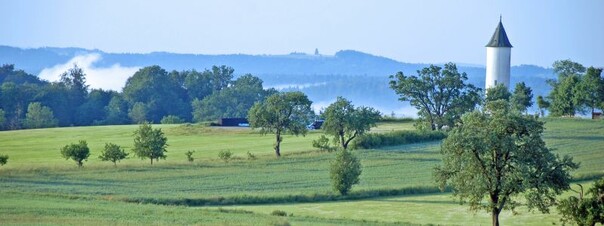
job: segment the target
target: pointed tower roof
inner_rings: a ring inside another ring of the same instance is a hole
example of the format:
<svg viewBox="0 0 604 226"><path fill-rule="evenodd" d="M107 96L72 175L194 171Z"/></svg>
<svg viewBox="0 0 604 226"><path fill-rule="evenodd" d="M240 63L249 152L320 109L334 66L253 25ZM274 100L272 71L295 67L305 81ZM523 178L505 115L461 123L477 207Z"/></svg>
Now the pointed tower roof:
<svg viewBox="0 0 604 226"><path fill-rule="evenodd" d="M510 42L508 38L502 23L501 21L501 17L498 25L491 39L487 45L485 46L488 47L513 47Z"/></svg>

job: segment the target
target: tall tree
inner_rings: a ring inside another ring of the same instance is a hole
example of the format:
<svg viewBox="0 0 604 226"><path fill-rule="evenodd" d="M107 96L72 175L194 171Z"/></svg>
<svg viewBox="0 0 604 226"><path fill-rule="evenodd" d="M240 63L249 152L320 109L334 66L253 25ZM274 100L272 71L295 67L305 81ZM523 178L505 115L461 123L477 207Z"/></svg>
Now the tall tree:
<svg viewBox="0 0 604 226"><path fill-rule="evenodd" d="M431 65L417 72L419 76L406 76L401 72L391 76L390 87L400 96L399 100L404 101L410 101L411 105L415 107L419 110L418 114L421 120L427 122L432 130L440 130L444 125L452 126L460 118L463 113L473 110L480 101L480 89L470 84L466 83L467 77L467 73L459 73L454 63L446 63L443 68L433 65Z"/></svg>
<svg viewBox="0 0 604 226"><path fill-rule="evenodd" d="M499 213L505 209L513 209L520 204L514 200L519 194L524 194L529 209L536 208L543 212L547 212L550 206L555 204L555 196L560 194L569 188L570 177L569 170L578 168L577 164L573 163L571 157L565 156L561 159L549 150L542 139L543 123L530 116L523 116L516 112L510 110L509 104L504 99L488 103L483 112L477 111L463 115L460 125L452 130L442 144L441 151L443 163L435 168L435 178L441 190L450 185L453 189L453 194L459 197L460 201L469 203L471 210L485 209L492 214L492 222L494 226L499 225Z"/></svg>
<svg viewBox="0 0 604 226"><path fill-rule="evenodd" d="M520 112L526 112L527 108L531 107L533 104L532 98L533 99L532 89L525 84L524 82L521 82L516 84L515 88L510 100L513 109Z"/></svg>
<svg viewBox="0 0 604 226"><path fill-rule="evenodd" d="M57 126L57 121L54 117L52 110L46 106L42 106L40 102L33 102L28 105L28 109L26 114L26 118L23 125L27 128L44 128Z"/></svg>
<svg viewBox="0 0 604 226"><path fill-rule="evenodd" d="M311 106L312 103L303 92L293 92L277 93L270 96L263 102L258 102L249 110L248 119L252 128L261 128L260 132L263 134L271 133L275 133L275 139L274 149L277 157L281 157L280 149L280 145L283 139L281 136L289 132L294 135L304 135L308 132L306 126L312 113Z"/></svg>
<svg viewBox="0 0 604 226"><path fill-rule="evenodd" d="M551 87L552 85L552 90L548 96L551 101L549 110L552 116L573 116L580 110L581 104L580 96L578 94L578 85L580 82L582 74L586 71L584 66L578 63L568 60L564 60L560 61L556 61L553 65L554 71L558 76L557 80L547 80Z"/></svg>
<svg viewBox="0 0 604 226"><path fill-rule="evenodd" d="M578 98L583 106L584 105L591 110L591 113L593 117L596 108L600 108L604 100L604 78L601 77L602 69L598 69L593 67L589 67L578 85L577 92Z"/></svg>
<svg viewBox="0 0 604 226"><path fill-rule="evenodd" d="M371 127L375 127L377 122L380 118L380 112L372 108L363 106L355 108L351 103L351 102L342 97L338 97L336 101L327 107L321 116L326 120L321 127L325 132L326 134L334 136L337 143L340 144L343 149L347 149L349 143L355 138L369 131Z"/></svg>
<svg viewBox="0 0 604 226"><path fill-rule="evenodd" d="M161 129L153 129L151 125L145 122L146 123L141 124L134 134L134 146L133 151L136 156L142 159L150 159L152 165L154 160L165 159L166 157L165 152L167 152L167 139Z"/></svg>
<svg viewBox="0 0 604 226"><path fill-rule="evenodd" d="M65 87L67 91L67 97L68 103L66 107L69 113L68 115L66 124L71 125L71 124L82 125L77 122L77 111L80 106L85 103L88 93L88 87L89 87L86 83L86 76L82 69L75 64L74 64L73 68L68 69L68 71L60 75L60 80L59 84Z"/></svg>

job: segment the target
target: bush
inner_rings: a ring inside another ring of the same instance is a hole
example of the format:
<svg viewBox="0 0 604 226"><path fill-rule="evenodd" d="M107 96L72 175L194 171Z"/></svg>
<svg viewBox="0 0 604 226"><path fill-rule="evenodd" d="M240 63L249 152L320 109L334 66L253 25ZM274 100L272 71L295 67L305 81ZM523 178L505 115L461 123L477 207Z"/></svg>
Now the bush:
<svg viewBox="0 0 604 226"><path fill-rule="evenodd" d="M256 160L257 159L256 156L248 151L247 154L248 160Z"/></svg>
<svg viewBox="0 0 604 226"><path fill-rule="evenodd" d="M192 156L194 152L195 151L187 151L185 154L187 158L188 163L189 162L193 162L194 160L194 158Z"/></svg>
<svg viewBox="0 0 604 226"><path fill-rule="evenodd" d="M106 143L103 151L99 157L102 161L110 161L114 163L114 166L116 166L116 162L126 158L129 154L124 151L120 146L112 143Z"/></svg>
<svg viewBox="0 0 604 226"><path fill-rule="evenodd" d="M78 144L70 144L65 146L61 149L61 153L64 158L67 159L73 159L79 167L83 167L83 161L87 160L90 154L90 151L87 145L87 141L80 140Z"/></svg>
<svg viewBox="0 0 604 226"><path fill-rule="evenodd" d="M341 194L346 195L353 185L359 183L359 177L362 171L360 161L349 151L345 149L340 149L336 154L336 159L331 164L330 171L330 175L332 183L333 188Z"/></svg>
<svg viewBox="0 0 604 226"><path fill-rule="evenodd" d="M313 140L312 142L312 146L321 150L322 151L326 151L330 152L336 150L336 148L329 145L329 140L325 135L321 135L317 140Z"/></svg>
<svg viewBox="0 0 604 226"><path fill-rule="evenodd" d="M415 143L431 141L440 140L444 139L447 135L443 132L439 131L392 131L394 132L382 133L371 133L365 134L359 137L353 141L352 146L354 148L361 148L365 149L376 148L380 147Z"/></svg>
<svg viewBox="0 0 604 226"><path fill-rule="evenodd" d="M3 165L7 164L7 162L9 158L9 156L7 155L0 155L0 166L4 166Z"/></svg>
<svg viewBox="0 0 604 226"><path fill-rule="evenodd" d="M285 211L279 210L275 210L271 212L271 215L276 216L287 216L287 213Z"/></svg>
<svg viewBox="0 0 604 226"><path fill-rule="evenodd" d="M233 154L230 150L222 150L224 151L220 151L218 155L220 159L226 162L228 162L231 158Z"/></svg>
<svg viewBox="0 0 604 226"><path fill-rule="evenodd" d="M165 116L160 120L161 124L180 124L184 123L184 120L177 116L173 115L167 115L169 116Z"/></svg>

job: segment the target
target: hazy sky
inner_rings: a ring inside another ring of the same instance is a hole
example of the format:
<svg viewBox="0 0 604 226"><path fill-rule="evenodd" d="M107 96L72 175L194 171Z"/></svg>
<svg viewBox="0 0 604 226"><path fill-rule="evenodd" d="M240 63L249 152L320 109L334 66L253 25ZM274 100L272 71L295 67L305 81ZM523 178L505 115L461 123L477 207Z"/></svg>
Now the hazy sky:
<svg viewBox="0 0 604 226"><path fill-rule="evenodd" d="M28 48L49 46L94 48L109 52L130 52L143 53L157 51L184 53L219 54L243 53L248 54L286 54L292 52L312 53L316 47L323 54L331 55L341 49L353 49L406 62L440 63L450 61L484 65L486 52L484 46L490 38L502 14L505 27L512 45L512 64L534 64L542 66L550 66L554 60L571 59L586 65L604 66L604 1L553 1L539 0L493 1L489 0L471 1L438 1L428 0L416 1L344 0L292 0L256 1L250 0L182 1L86 0L82 1L58 0L0 0L0 44Z"/></svg>

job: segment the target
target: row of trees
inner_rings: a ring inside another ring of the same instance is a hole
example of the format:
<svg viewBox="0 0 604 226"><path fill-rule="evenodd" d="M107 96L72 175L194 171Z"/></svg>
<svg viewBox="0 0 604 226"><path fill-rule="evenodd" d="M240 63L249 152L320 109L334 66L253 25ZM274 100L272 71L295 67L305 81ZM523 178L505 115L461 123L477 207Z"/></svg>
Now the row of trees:
<svg viewBox="0 0 604 226"><path fill-rule="evenodd" d="M136 156L142 159L150 159L152 165L154 160L165 159L166 157L167 139L161 129L153 129L151 125L145 122L134 132L134 147L132 150ZM90 155L90 150L86 141L82 140L74 144L69 144L61 148L61 155L66 159L72 159L79 167L83 167L83 162L87 160ZM99 158L103 161L110 161L115 165L121 160L125 159L129 154L121 146L111 143L106 143L104 148ZM191 162L193 157L188 156Z"/></svg>
<svg viewBox="0 0 604 226"><path fill-rule="evenodd" d="M604 79L602 76L602 69L592 67L586 68L582 65L576 62L569 60L563 60L554 62L553 67L554 71L557 75L557 79L548 80L548 83L553 89L547 97L538 96L537 101L538 106L543 114L543 110L547 109L552 116L568 116L572 117L579 113L583 114L589 112L593 115L596 109L604 109Z"/></svg>
<svg viewBox="0 0 604 226"><path fill-rule="evenodd" d="M76 65L63 74L58 82L50 82L42 80L21 70L15 70L14 65L3 65L0 69L0 129L12 129L60 126L78 126L102 124L119 124L140 123L144 121L159 122L166 117L180 121L207 121L225 117L245 117L253 104L276 92L274 89L264 90L262 79L248 74L234 79L233 68L225 66L215 66L202 72L194 70L168 72L158 66L150 66L141 69L128 79L122 92L108 91L100 89L90 89L86 82L86 73Z"/></svg>

